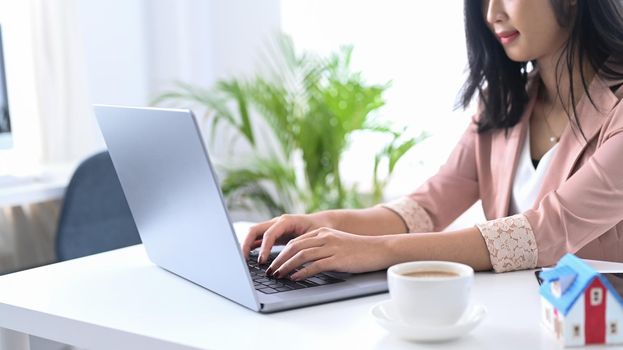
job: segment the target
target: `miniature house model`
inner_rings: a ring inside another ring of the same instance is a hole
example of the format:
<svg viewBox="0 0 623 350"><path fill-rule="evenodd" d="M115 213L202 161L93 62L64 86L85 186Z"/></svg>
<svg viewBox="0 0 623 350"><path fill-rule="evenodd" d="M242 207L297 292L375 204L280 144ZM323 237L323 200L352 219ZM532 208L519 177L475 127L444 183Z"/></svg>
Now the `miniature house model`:
<svg viewBox="0 0 623 350"><path fill-rule="evenodd" d="M612 285L605 277L581 260L571 254L567 254L558 263L556 267L550 270L543 271L540 276L543 281L540 290L544 325L566 346L581 346L589 344L610 344L623 343L623 300Z"/></svg>

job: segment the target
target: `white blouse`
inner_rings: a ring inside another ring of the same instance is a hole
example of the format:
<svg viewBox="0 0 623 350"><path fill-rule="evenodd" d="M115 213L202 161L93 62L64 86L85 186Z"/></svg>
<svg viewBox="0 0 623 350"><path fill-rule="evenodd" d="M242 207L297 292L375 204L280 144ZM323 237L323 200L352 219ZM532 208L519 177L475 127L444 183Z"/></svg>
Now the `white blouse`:
<svg viewBox="0 0 623 350"><path fill-rule="evenodd" d="M530 134L528 129L524 144L519 158L512 189L511 200L510 204L509 215L521 213L532 208L535 203L536 198L541 188L549 164L557 148L558 144L556 144L543 155L536 168L533 166L530 149Z"/></svg>

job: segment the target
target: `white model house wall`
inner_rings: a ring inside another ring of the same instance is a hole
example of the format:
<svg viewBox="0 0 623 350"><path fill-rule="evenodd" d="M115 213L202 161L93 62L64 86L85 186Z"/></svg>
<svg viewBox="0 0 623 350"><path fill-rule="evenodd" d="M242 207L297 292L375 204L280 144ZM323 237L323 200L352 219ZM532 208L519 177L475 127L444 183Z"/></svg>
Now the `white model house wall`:
<svg viewBox="0 0 623 350"><path fill-rule="evenodd" d="M606 343L610 344L617 343L623 343L623 308L620 303L612 294L609 290L606 290Z"/></svg>
<svg viewBox="0 0 623 350"><path fill-rule="evenodd" d="M568 346L580 346L584 345L584 300L581 295L566 317L560 311L556 312L552 304L541 296L542 310L542 323L551 333L555 337L562 343ZM560 331L559 335L557 332L557 327Z"/></svg>
<svg viewBox="0 0 623 350"><path fill-rule="evenodd" d="M550 302L548 301L543 297L541 297L542 313L542 320L543 326L547 328L550 332L554 333L554 308Z"/></svg>
<svg viewBox="0 0 623 350"><path fill-rule="evenodd" d="M584 292L577 299L569 312L565 317L561 317L562 327L563 331L562 336L565 346L581 346L585 345L585 313Z"/></svg>

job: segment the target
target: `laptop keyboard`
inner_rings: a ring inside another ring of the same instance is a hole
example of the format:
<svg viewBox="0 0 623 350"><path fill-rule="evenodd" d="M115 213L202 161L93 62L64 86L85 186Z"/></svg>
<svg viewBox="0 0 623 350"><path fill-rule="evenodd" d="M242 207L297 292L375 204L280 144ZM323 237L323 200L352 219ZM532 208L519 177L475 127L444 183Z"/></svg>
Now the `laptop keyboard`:
<svg viewBox="0 0 623 350"><path fill-rule="evenodd" d="M319 286L341 282L345 280L333 277L323 273L318 274L303 280L295 281L286 278L276 279L266 275L266 270L279 253L271 253L267 262L267 263L259 265L257 262L257 253L252 251L247 263L255 289L265 294L271 294Z"/></svg>

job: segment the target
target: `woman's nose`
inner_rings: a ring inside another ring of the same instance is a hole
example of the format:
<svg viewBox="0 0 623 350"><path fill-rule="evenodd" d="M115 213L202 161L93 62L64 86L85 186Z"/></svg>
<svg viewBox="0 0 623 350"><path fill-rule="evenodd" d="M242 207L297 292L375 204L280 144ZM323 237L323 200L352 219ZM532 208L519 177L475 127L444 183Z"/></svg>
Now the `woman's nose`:
<svg viewBox="0 0 623 350"><path fill-rule="evenodd" d="M499 0L483 0L483 9L485 13L485 17L488 23L492 25L492 24L501 22L506 19L506 16L503 4L503 1Z"/></svg>

